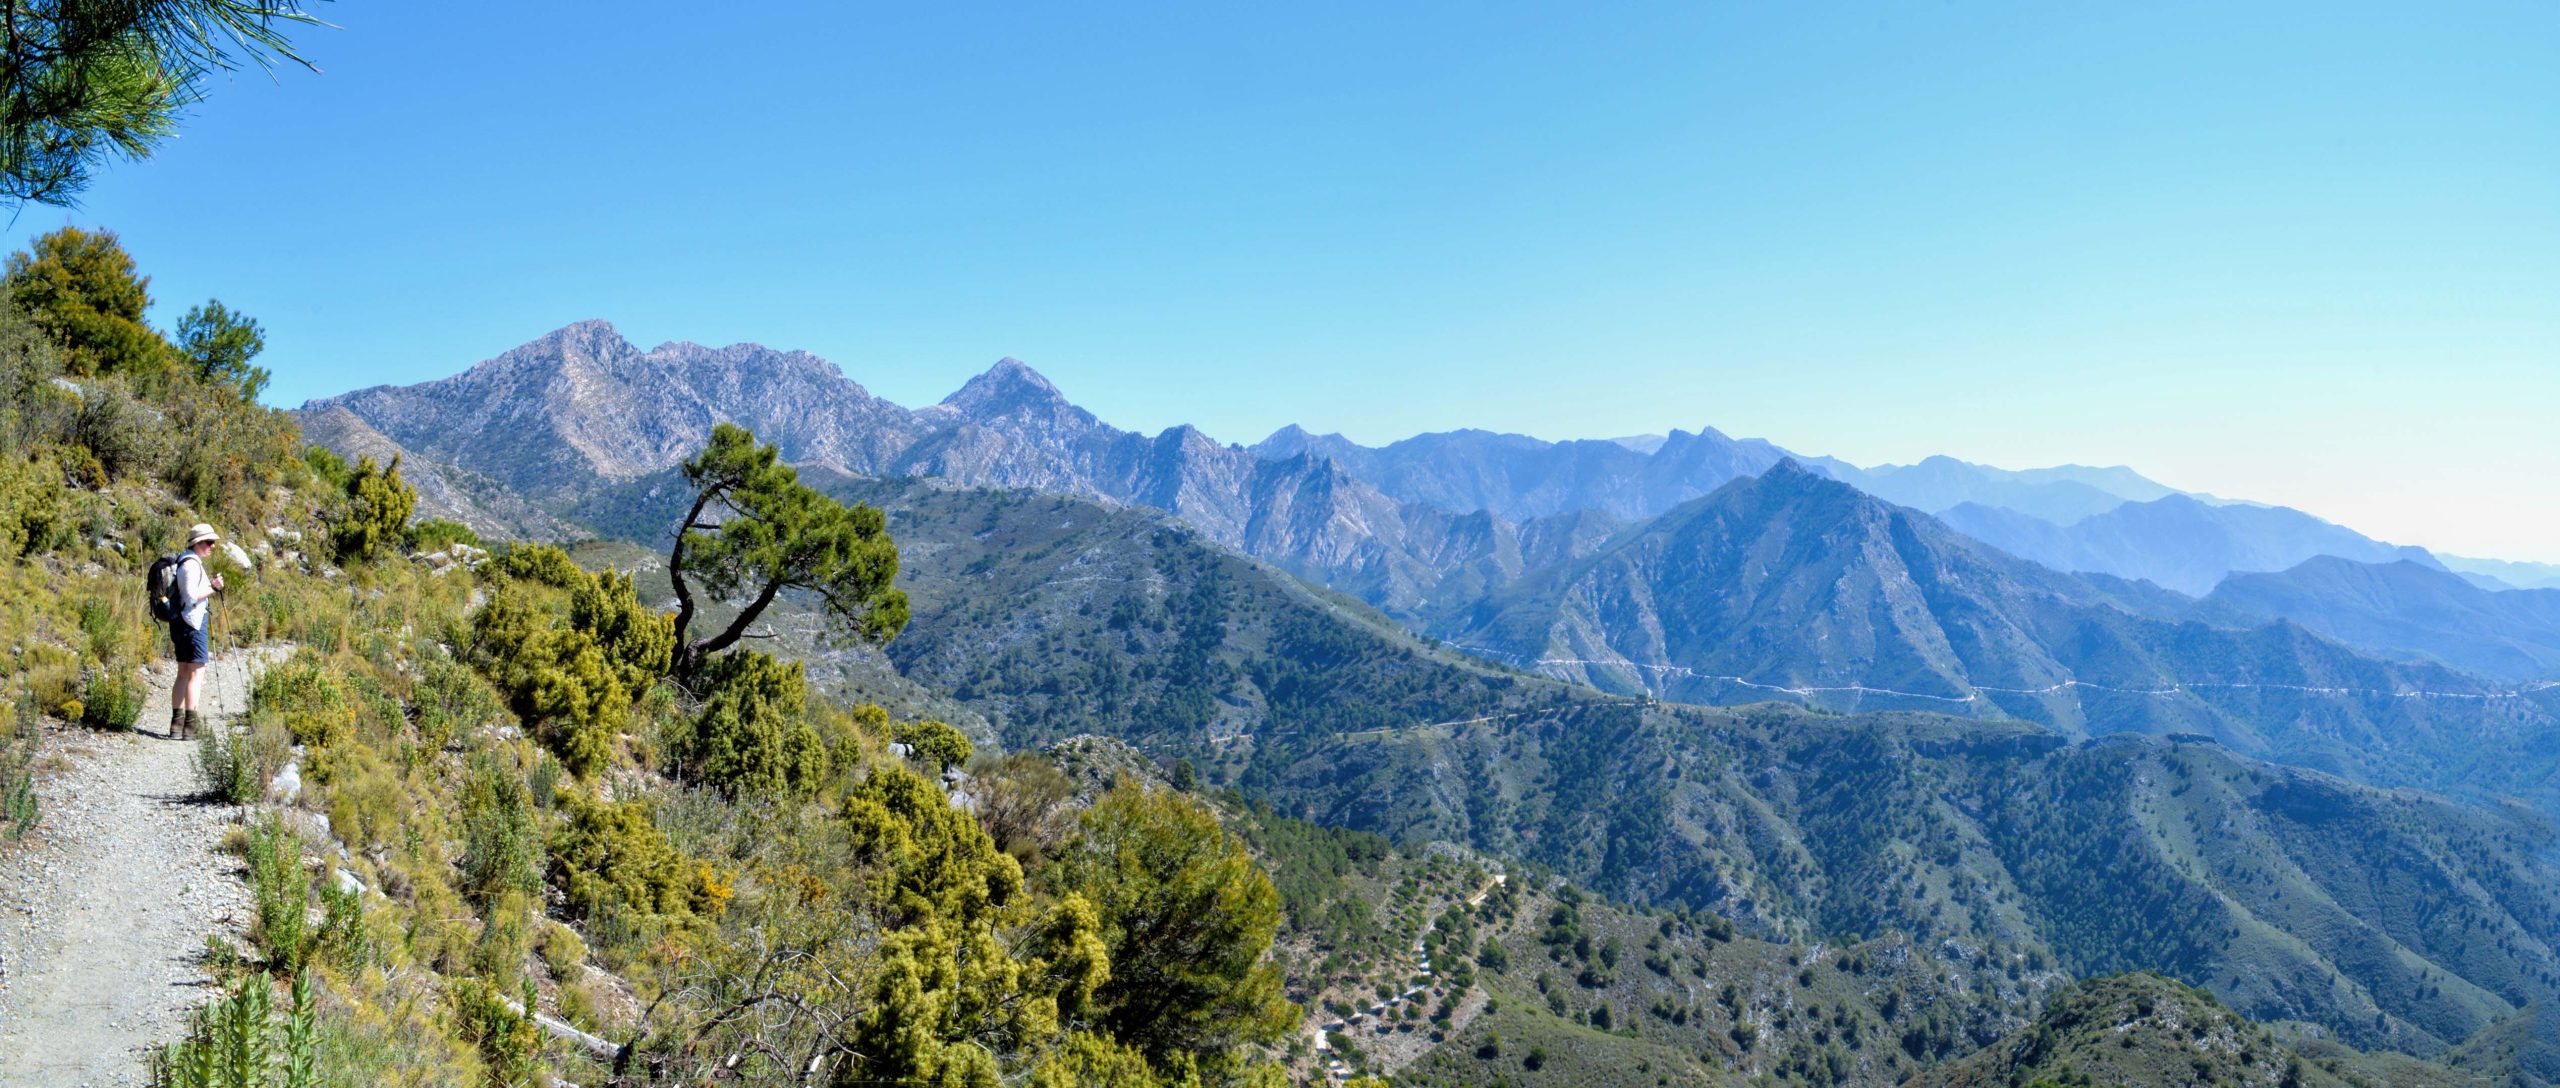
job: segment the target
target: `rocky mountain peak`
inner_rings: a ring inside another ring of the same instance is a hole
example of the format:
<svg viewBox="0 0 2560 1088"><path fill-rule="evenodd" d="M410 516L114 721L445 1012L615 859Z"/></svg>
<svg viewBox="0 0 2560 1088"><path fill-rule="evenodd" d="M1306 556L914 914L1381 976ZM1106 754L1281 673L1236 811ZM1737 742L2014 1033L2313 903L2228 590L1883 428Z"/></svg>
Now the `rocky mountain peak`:
<svg viewBox="0 0 2560 1088"><path fill-rule="evenodd" d="M1073 407L1053 384L1027 364L1008 355L942 401L940 405L971 419L980 419L1073 411Z"/></svg>
<svg viewBox="0 0 2560 1088"><path fill-rule="evenodd" d="M1291 423L1281 427L1253 447L1258 452L1266 450L1272 451L1267 455L1275 459L1288 456L1303 450L1318 441L1319 437L1298 424Z"/></svg>
<svg viewBox="0 0 2560 1088"><path fill-rule="evenodd" d="M1828 489L1855 494L1855 488L1812 471L1793 458L1781 458L1760 474L1763 486L1774 486L1793 491L1814 491Z"/></svg>
<svg viewBox="0 0 2560 1088"><path fill-rule="evenodd" d="M628 341L610 321L598 318L578 321L555 330L508 354L562 357L571 355L604 356L637 352L637 348Z"/></svg>

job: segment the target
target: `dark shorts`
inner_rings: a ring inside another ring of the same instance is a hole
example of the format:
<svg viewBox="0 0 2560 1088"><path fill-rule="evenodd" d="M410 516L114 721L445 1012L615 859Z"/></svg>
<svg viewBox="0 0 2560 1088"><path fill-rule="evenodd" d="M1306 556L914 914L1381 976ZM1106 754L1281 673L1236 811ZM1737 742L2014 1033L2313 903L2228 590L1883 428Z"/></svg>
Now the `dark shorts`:
<svg viewBox="0 0 2560 1088"><path fill-rule="evenodd" d="M205 631L190 627L181 621L169 624L174 657L177 662L200 664L209 662L210 656L208 639Z"/></svg>

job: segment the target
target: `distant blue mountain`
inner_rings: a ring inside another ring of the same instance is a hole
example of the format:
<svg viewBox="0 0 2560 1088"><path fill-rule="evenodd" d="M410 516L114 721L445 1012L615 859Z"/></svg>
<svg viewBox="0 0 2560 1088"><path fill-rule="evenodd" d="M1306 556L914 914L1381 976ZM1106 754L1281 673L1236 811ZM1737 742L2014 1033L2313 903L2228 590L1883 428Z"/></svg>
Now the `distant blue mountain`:
<svg viewBox="0 0 2560 1088"><path fill-rule="evenodd" d="M2007 552L2064 571L2099 573L2151 582L2198 598L2208 594L2227 576L2236 572L2284 571L2317 556L2334 556L2370 564L2406 560L2441 571L2442 565L2423 549L2387 544L2294 509L2240 504L2216 505L2184 494L2130 503L2065 525L2003 508L1968 502L1942 511L1939 518L1957 530Z"/></svg>
<svg viewBox="0 0 2560 1088"><path fill-rule="evenodd" d="M2479 585L2484 578L2492 582L2487 588L2560 588L2560 564L2523 562L2456 556L2436 553L2445 567Z"/></svg>
<svg viewBox="0 0 2560 1088"><path fill-rule="evenodd" d="M2131 501L2146 501L2181 493L2124 467L2063 466L2013 471L1937 455L1910 466L1861 467L1835 458L1802 456L1762 440L1731 438L1711 428L1609 439L1552 442L1522 435L1470 430L1423 434L1381 447L1362 446L1338 434L1317 435L1292 424L1250 448L1256 455L1276 461L1303 454L1328 459L1398 501L1420 503L1459 514L1485 511L1513 521L1577 511L1599 511L1624 521L1642 520L1788 459L1893 503L1933 512L1968 502L2010 510L2055 523L2072 522Z"/></svg>
<svg viewBox="0 0 2560 1088"><path fill-rule="evenodd" d="M2012 511L2057 524L2069 524L2131 502L2142 502L2183 494L2122 466L2099 468L2071 465L2025 470L2007 470L1935 455L1911 466L1886 465L1863 469L1826 459L1820 467L1836 478L1893 503L1935 513L1968 503Z"/></svg>
<svg viewBox="0 0 2560 1088"><path fill-rule="evenodd" d="M1736 478L1757 475L1791 454L1758 439L1733 439L1709 427L1695 433L1675 429L1649 450L1634 448L1625 440L1547 441L1527 436L1472 429L1424 434L1379 447L1364 447L1336 434L1317 435L1291 425L1249 448L1256 456L1276 461L1304 455L1327 459L1397 501L1422 504L1455 514L1486 512L1511 521L1595 510L1621 520L1640 520L1710 492Z"/></svg>
<svg viewBox="0 0 2560 1088"><path fill-rule="evenodd" d="M2361 563L2323 555L2281 572L2238 574L2225 579L2195 610L2195 617L2216 624L2251 625L2284 619L2366 651L2391 657L2435 662L2494 678L2514 681L2560 677L2560 589L2487 591L2450 572L2405 560L2382 564Z"/></svg>

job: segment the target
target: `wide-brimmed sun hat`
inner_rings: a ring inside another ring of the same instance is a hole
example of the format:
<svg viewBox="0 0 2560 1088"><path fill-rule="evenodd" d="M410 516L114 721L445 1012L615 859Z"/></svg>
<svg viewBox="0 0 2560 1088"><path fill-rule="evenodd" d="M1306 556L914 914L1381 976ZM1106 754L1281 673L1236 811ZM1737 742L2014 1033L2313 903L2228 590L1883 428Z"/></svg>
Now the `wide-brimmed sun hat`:
<svg viewBox="0 0 2560 1088"><path fill-rule="evenodd" d="M200 543L217 541L221 539L219 533L207 523L196 523L191 529L185 545L190 548Z"/></svg>

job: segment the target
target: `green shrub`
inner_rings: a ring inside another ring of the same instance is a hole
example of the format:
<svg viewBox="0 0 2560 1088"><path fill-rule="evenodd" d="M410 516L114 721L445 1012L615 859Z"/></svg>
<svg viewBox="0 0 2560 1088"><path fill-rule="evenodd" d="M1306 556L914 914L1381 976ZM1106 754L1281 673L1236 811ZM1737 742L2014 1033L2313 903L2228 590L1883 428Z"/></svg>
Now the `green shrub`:
<svg viewBox="0 0 2560 1088"><path fill-rule="evenodd" d="M612 802L564 793L568 818L551 842L551 875L574 911L584 916L622 909L645 915L687 917L698 911L716 911L727 893L707 866L689 865L651 818L648 807L640 802Z"/></svg>
<svg viewBox="0 0 2560 1088"><path fill-rule="evenodd" d="M484 1066L484 1083L492 1088L525 1088L536 1083L540 1037L538 1026L531 1020L529 1003L509 1004L495 987L483 979L467 978L454 980L451 995L460 1036L476 1049Z"/></svg>
<svg viewBox="0 0 2560 1088"><path fill-rule="evenodd" d="M545 544L519 544L505 550L494 562L498 570L509 577L565 589L573 588L587 576L561 548Z"/></svg>
<svg viewBox="0 0 2560 1088"><path fill-rule="evenodd" d="M193 761L200 782L207 794L230 804L247 804L258 800L288 758L290 742L282 726L270 718L255 717L240 728L209 728L199 731Z"/></svg>
<svg viewBox="0 0 2560 1088"><path fill-rule="evenodd" d="M340 562L365 561L391 553L406 537L407 524L417 505L416 492L399 477L400 458L396 455L388 466L378 468L370 457L361 457L342 488L346 505L332 528L332 542Z"/></svg>
<svg viewBox="0 0 2560 1088"><path fill-rule="evenodd" d="M323 745L354 734L358 701L344 688L338 675L317 654L306 651L265 671L256 680L251 691L252 721L279 723L295 744Z"/></svg>
<svg viewBox="0 0 2560 1088"><path fill-rule="evenodd" d="M673 617L640 603L632 577L609 569L591 577L579 576L571 587L571 624L594 639L627 691L636 694L667 674L674 648Z"/></svg>
<svg viewBox="0 0 2560 1088"><path fill-rule="evenodd" d="M471 952L471 972L502 987L525 981L523 967L534 948L532 924L537 920L525 895L511 892L486 906L478 939Z"/></svg>
<svg viewBox="0 0 2560 1088"><path fill-rule="evenodd" d="M33 790L33 776L25 767L0 767L0 831L6 838L15 839L34 827L40 819L40 809Z"/></svg>
<svg viewBox="0 0 2560 1088"><path fill-rule="evenodd" d="M64 469L53 456L47 454L23 459L12 457L0 460L0 555L19 556L58 549L77 539L69 517L64 486Z"/></svg>
<svg viewBox="0 0 2560 1088"><path fill-rule="evenodd" d="M121 658L126 635L110 604L100 596L88 596L79 600L75 607L79 625L88 642L90 656L100 662L113 662Z"/></svg>
<svg viewBox="0 0 2560 1088"><path fill-rule="evenodd" d="M439 658L428 661L411 696L420 742L430 750L441 750L458 739L463 731L501 721L506 710L497 692L478 673L457 662Z"/></svg>
<svg viewBox="0 0 2560 1088"><path fill-rule="evenodd" d="M298 841L276 816L269 814L251 825L244 847L256 913L251 935L269 967L290 974L299 973L313 945L308 913L310 888Z"/></svg>
<svg viewBox="0 0 2560 1088"><path fill-rule="evenodd" d="M564 984L576 983L583 974L583 962L587 954L586 946L573 929L560 923L546 919L540 923L537 947L546 967L554 977Z"/></svg>
<svg viewBox="0 0 2560 1088"><path fill-rule="evenodd" d="M529 794L522 779L490 752L475 753L460 795L463 842L461 891L485 908L512 894L529 894L539 889L541 879L542 847Z"/></svg>
<svg viewBox="0 0 2560 1088"><path fill-rule="evenodd" d="M825 743L808 718L805 674L800 662L786 663L755 651L736 651L713 658L700 679L707 695L698 714L668 731L669 753L679 776L713 787L726 795L808 793L824 782L829 770Z"/></svg>
<svg viewBox="0 0 2560 1088"><path fill-rule="evenodd" d="M546 632L527 647L522 701L537 735L574 775L584 778L600 772L609 764L614 741L627 720L630 701L599 647L584 632L568 629Z"/></svg>
<svg viewBox="0 0 2560 1088"><path fill-rule="evenodd" d="M412 550L426 552L444 550L457 543L478 547L483 543L477 532L462 523L440 518L420 520L408 528L408 545Z"/></svg>
<svg viewBox="0 0 2560 1088"><path fill-rule="evenodd" d="M899 723L892 727L892 739L909 746L913 759L939 774L951 767L966 764L973 753L973 746L965 734L949 724L934 719Z"/></svg>
<svg viewBox="0 0 2560 1088"><path fill-rule="evenodd" d="M342 455L326 447L317 445L307 445L301 449L301 458L306 467L321 481L334 489L342 490L353 474L353 468Z"/></svg>
<svg viewBox="0 0 2560 1088"><path fill-rule="evenodd" d="M118 730L132 730L140 716L144 700L142 688L127 669L99 668L90 672L84 685L81 702L83 707L82 722L93 727Z"/></svg>
<svg viewBox="0 0 2560 1088"><path fill-rule="evenodd" d="M472 620L469 654L505 695L513 710L574 774L585 777L602 770L610 758L615 738L628 721L630 697L596 639L584 630L564 626L522 586L503 586Z"/></svg>
<svg viewBox="0 0 2560 1088"><path fill-rule="evenodd" d="M118 381L94 380L83 384L79 405L72 417L72 442L93 456L107 479L123 479L170 462L170 440L165 428L159 426L159 413L136 401Z"/></svg>
<svg viewBox="0 0 2560 1088"><path fill-rule="evenodd" d="M291 1001L279 1022L272 1009L272 978L261 973L241 978L226 996L194 1012L185 1039L154 1051L150 1064L151 1083L157 1088L317 1088L319 1080L318 1018L311 980L298 978L291 990Z"/></svg>
<svg viewBox="0 0 2560 1088"><path fill-rule="evenodd" d="M146 379L161 376L173 366L176 353L146 322L145 314L151 303L147 277L139 276L134 262L114 232L67 226L35 238L27 249L8 256L4 286L9 297L57 347L70 373L81 376L127 374Z"/></svg>

